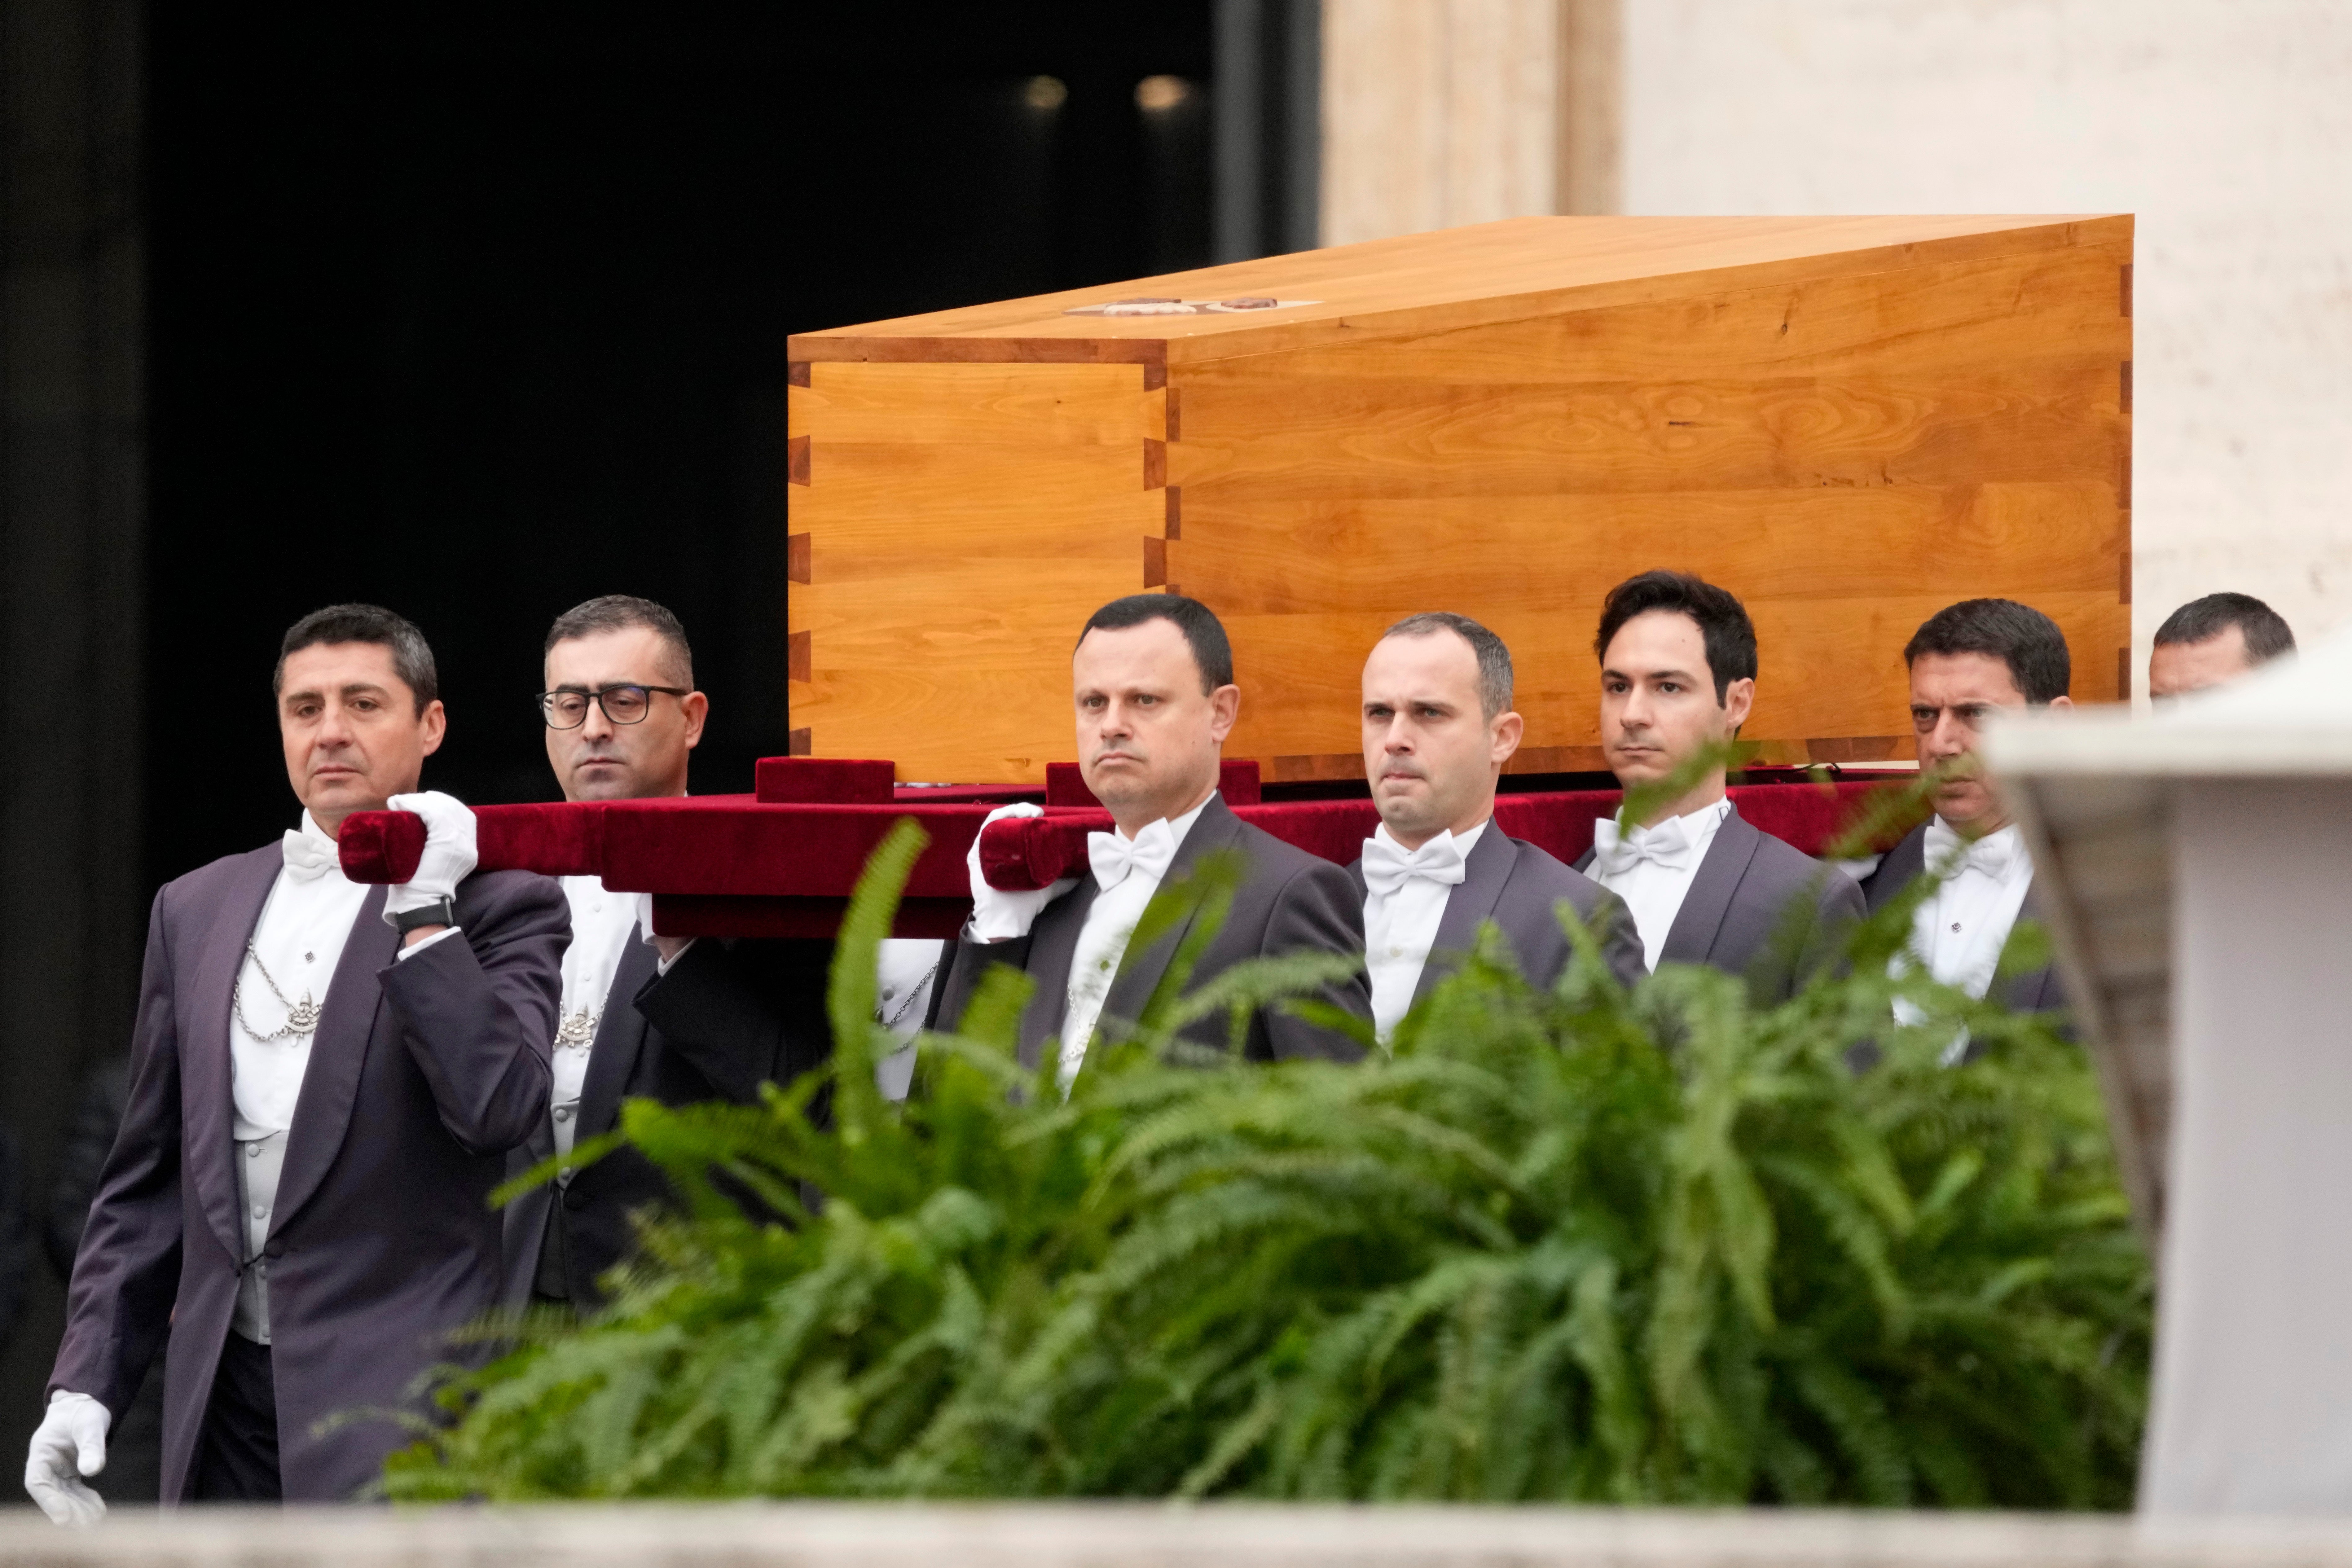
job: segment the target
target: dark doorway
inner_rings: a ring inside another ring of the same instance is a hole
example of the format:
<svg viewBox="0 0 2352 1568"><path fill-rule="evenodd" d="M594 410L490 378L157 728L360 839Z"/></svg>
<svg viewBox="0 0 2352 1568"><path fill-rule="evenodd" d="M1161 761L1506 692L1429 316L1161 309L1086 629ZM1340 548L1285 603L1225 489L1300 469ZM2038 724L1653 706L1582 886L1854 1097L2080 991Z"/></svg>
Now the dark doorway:
<svg viewBox="0 0 2352 1568"><path fill-rule="evenodd" d="M321 603L373 599L415 618L439 654L452 729L426 782L478 802L551 795L532 710L540 636L555 613L598 592L639 592L670 604L689 627L715 721L694 782L700 792L748 789L751 759L783 750L782 407L788 332L1141 275L1208 260L1210 5L1191 1L1133 10L1087 5L451 9L436 15L352 6L244 15L200 6L150 10L151 456L147 866L151 882L266 839L293 821L264 684L282 627Z"/></svg>

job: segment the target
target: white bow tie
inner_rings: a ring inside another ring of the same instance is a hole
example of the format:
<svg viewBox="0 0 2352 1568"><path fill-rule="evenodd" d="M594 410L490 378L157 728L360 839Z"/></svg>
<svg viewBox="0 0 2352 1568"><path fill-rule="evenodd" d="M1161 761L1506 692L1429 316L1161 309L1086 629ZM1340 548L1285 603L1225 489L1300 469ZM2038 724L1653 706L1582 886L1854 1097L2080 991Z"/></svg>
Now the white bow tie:
<svg viewBox="0 0 2352 1568"><path fill-rule="evenodd" d="M1695 864L1697 846L1690 825L1693 815L1677 816L1648 827L1636 827L1625 832L1613 817L1601 818L1594 824L1594 846L1597 868L1606 875L1621 873L1647 859L1666 869L1685 869Z"/></svg>
<svg viewBox="0 0 2352 1568"><path fill-rule="evenodd" d="M330 870L340 868L339 848L333 841L321 839L299 830L288 830L283 836L282 849L285 868L299 881L314 880Z"/></svg>
<svg viewBox="0 0 2352 1568"><path fill-rule="evenodd" d="M1139 873L1157 880L1163 877L1175 858L1178 847L1173 828L1166 818L1150 823L1131 841L1116 833L1090 832L1087 837L1090 868L1101 891L1108 892L1120 885L1130 874Z"/></svg>
<svg viewBox="0 0 2352 1568"><path fill-rule="evenodd" d="M1450 830L1441 834L1410 852L1388 836L1384 827L1364 842L1362 863L1364 878L1369 893L1382 898L1393 895L1411 879L1421 879L1444 885L1460 885L1466 878L1466 860L1460 843Z"/></svg>
<svg viewBox="0 0 2352 1568"><path fill-rule="evenodd" d="M1930 870L1952 862L1955 873L1966 869L1977 870L1997 881L2002 879L2024 853L2019 835L2004 830L1970 842L1937 816L1927 826L1925 843L1926 862Z"/></svg>

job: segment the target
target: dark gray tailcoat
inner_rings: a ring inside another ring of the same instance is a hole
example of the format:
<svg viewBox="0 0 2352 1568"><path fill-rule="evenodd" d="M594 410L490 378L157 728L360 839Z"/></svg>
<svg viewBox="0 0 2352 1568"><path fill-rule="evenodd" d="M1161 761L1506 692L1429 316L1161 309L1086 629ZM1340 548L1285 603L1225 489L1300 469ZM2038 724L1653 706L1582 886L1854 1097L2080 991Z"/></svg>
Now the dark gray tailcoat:
<svg viewBox="0 0 2352 1568"><path fill-rule="evenodd" d="M1696 872L1661 952L1660 963L1703 963L1748 980L1751 996L1759 1006L1785 1001L1835 956L1846 929L1864 916L1863 890L1855 879L1748 823L1734 805L1720 825ZM1589 870L1596 853L1589 848L1577 865ZM1790 909L1808 907L1811 918L1790 917Z"/></svg>
<svg viewBox="0 0 2352 1568"><path fill-rule="evenodd" d="M1549 989L1567 966L1572 952L1558 917L1558 905L1566 901L1600 937L1603 957L1616 980L1630 987L1648 974L1642 942L1627 908L1614 894L1541 848L1502 834L1491 821L1465 860L1465 879L1453 888L1412 999L1417 1005L1472 948L1481 923L1493 921L1509 942L1524 976L1535 986ZM1360 900L1368 893L1360 858L1348 868Z"/></svg>
<svg viewBox="0 0 2352 1568"><path fill-rule="evenodd" d="M1876 912L1926 869L1925 837L1927 825L1922 824L1889 850L1862 885L1870 911ZM2067 1003L2053 966L2048 965L2013 978L2000 998L2012 1013L2051 1012L2063 1009ZM2029 887L2021 919L2036 919L2036 890Z"/></svg>
<svg viewBox="0 0 2352 1568"><path fill-rule="evenodd" d="M831 942L696 942L663 976L653 947L634 934L625 945L592 1047L579 1109L579 1141L614 1130L624 1099L652 1099L672 1106L719 1100L751 1103L764 1081L785 1083L825 1061L831 1047L824 1002ZM671 1188L658 1168L633 1148L623 1147L572 1173L564 1184L537 1186L506 1208L504 1302L514 1309L529 1305L542 1268L562 1271L564 1296L584 1310L601 1302L596 1279L635 1250L634 1212L671 1200ZM527 1145L509 1155L509 1174L519 1174L555 1153L553 1129L544 1106Z"/></svg>
<svg viewBox="0 0 2352 1568"><path fill-rule="evenodd" d="M1241 821L1217 795L1212 796L1181 845L1163 885L1171 885L1213 852L1238 851L1247 867L1226 919L1195 968L1192 982L1201 984L1246 959L1310 952L1360 955L1364 948L1360 894L1344 868ZM1008 963L1034 976L1036 988L1020 1023L1019 1055L1024 1066L1036 1067L1044 1043L1062 1027L1075 946L1098 886L1088 874L1039 913L1027 937L994 943L961 940L946 976L937 1016L950 1026L960 1020L987 966ZM1261 1010L1251 1021L1244 1054L1255 1061L1308 1056L1353 1060L1362 1053L1354 1042L1277 1010ZM1190 921L1147 949L1127 952L1104 1003L1103 1020L1137 1018L1166 972ZM1322 998L1370 1022L1370 984L1361 972L1322 989ZM1227 1020L1218 1015L1195 1021L1186 1037L1219 1049L1227 1042Z"/></svg>
<svg viewBox="0 0 2352 1568"><path fill-rule="evenodd" d="M499 1217L487 1203L512 1150L546 1117L568 908L555 882L526 872L493 872L467 878L456 893L460 931L395 963L400 936L382 920L383 889L367 896L336 969L297 1102L268 1238L271 1348L284 1495L288 1502L343 1500L379 1474L384 1455L414 1436L386 1419L362 1419L320 1434L318 1424L341 1413L416 1405L409 1386L428 1365L455 1355L446 1337L494 1305L499 1280ZM250 936L283 862L279 845L218 860L164 887L154 900L135 1028L130 1097L76 1256L65 1332L47 1387L91 1394L120 1417L168 1334L162 1500L185 1501L214 1377L233 1312L245 1237L231 1131L230 995Z"/></svg>

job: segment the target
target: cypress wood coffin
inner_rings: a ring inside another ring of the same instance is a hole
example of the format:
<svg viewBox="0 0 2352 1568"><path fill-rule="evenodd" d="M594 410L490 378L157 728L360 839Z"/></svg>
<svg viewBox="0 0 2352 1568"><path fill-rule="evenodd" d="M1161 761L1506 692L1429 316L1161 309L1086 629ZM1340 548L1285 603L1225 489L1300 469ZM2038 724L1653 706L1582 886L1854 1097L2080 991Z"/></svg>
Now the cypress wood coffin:
<svg viewBox="0 0 2352 1568"><path fill-rule="evenodd" d="M790 399L790 702L797 755L897 758L901 781L1034 782L1073 753L1067 656L1085 615L1116 595L1160 587L1209 604L1232 632L1244 702L1228 756L1257 761L1268 781L1360 777L1357 675L1378 631L1409 612L1452 609L1490 624L1514 648L1527 734L1520 772L1599 767L1594 620L1610 584L1654 565L1697 571L1746 600L1763 644L1759 697L1746 733L1771 762L1858 762L1911 756L1901 647L1920 619L1955 599L1996 595L2035 605L2066 629L2078 701L2123 696L2128 638L2132 219L2118 217L1525 218L793 337Z"/></svg>

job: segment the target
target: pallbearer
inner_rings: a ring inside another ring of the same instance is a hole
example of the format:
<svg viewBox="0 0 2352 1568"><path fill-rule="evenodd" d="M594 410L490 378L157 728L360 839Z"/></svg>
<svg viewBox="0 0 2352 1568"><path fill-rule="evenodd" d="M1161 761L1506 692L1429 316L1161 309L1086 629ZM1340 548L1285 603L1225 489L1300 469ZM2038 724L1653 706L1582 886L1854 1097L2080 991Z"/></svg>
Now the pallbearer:
<svg viewBox="0 0 2352 1568"><path fill-rule="evenodd" d="M274 684L286 768L303 814L280 842L215 862L163 888L151 920L125 1119L100 1182L74 1266L67 1325L27 1463L27 1489L56 1521L89 1520L105 1509L79 1479L103 1468L106 1432L168 1336L162 1500L332 1501L351 1497L413 1433L379 1414L411 1403L418 1373L455 1353L446 1336L495 1304L499 1279L499 1218L487 1202L511 1151L545 1118L567 917L560 889L520 871L476 874L473 815L446 795L412 793L446 730L431 652L414 626L373 605L337 605L305 617L286 635ZM428 837L410 882L374 889L342 877L335 838L347 815L392 805L422 816Z"/></svg>
<svg viewBox="0 0 2352 1568"><path fill-rule="evenodd" d="M2149 694L2154 699L2166 700L2228 683L2263 665L2295 652L2295 639L2286 621L2263 601L2249 595L2221 591L2182 605L2166 618L2156 633L2149 668Z"/></svg>
<svg viewBox="0 0 2352 1568"><path fill-rule="evenodd" d="M1863 914L1863 895L1852 879L1746 822L1727 795L1726 768L1718 762L1686 790L1635 824L1598 823L1594 847L1578 863L1630 904L1649 963L1705 963L1748 979L1753 997L1763 1005L1783 1001L1833 954L1841 929ZM1604 756L1627 788L1669 780L1708 749L1730 743L1753 707L1758 667L1757 637L1744 607L1731 593L1686 574L1652 570L1619 584L1606 599L1595 645L1601 668L1601 727Z"/></svg>
<svg viewBox="0 0 2352 1568"><path fill-rule="evenodd" d="M1563 903L1598 931L1610 968L1628 985L1647 973L1633 921L1619 899L1538 847L1504 836L1492 821L1500 771L1519 744L1523 725L1512 708L1513 673L1508 648L1491 630L1463 616L1431 612L1409 617L1390 628L1367 659L1362 675L1363 745L1367 779L1382 822L1349 870L1363 895L1373 1016L1382 1037L1473 944L1483 922L1496 923L1528 980L1546 988L1557 980L1572 953L1558 913Z"/></svg>
<svg viewBox="0 0 2352 1568"><path fill-rule="evenodd" d="M1305 952L1362 954L1360 898L1344 869L1241 822L1217 794L1222 751L1242 700L1223 626L1204 605L1178 595L1146 594L1116 600L1092 616L1073 654L1074 706L1081 775L1112 815L1117 831L1089 835L1090 873L1034 892L999 892L984 880L975 842L969 862L975 910L954 956L940 1017L958 1021L988 965L998 962L1024 969L1038 984L1019 1026L1020 1060L1035 1068L1049 1038L1058 1039L1064 1086L1076 1076L1098 1022L1137 1019L1169 965L1181 930L1139 952L1128 941L1155 891L1221 850L1237 854L1246 868L1223 922L1192 976L1199 985L1246 959ZM1251 1019L1245 1050L1250 1058L1360 1055L1353 1042L1273 1008ZM1325 988L1325 999L1368 1019L1369 994L1361 973ZM1194 1023L1187 1036L1213 1048L1226 1045L1227 1020L1220 1014ZM1039 813L1035 805L1002 807L988 819Z"/></svg>
<svg viewBox="0 0 2352 1568"><path fill-rule="evenodd" d="M653 936L646 897L609 891L596 877L562 878L575 934L563 963L563 1009L553 1053L552 1093L528 1146L509 1157L515 1173L615 1127L622 1100L645 1097L670 1104L754 1100L762 1081L788 1081L826 1060L830 1039L823 1005L831 942L702 942ZM546 636L541 710L550 763L568 801L672 799L687 795L690 758L702 735L709 700L696 686L690 647L682 626L667 608L644 598L615 595L588 601L558 617ZM625 1147L518 1199L506 1210L506 1304L515 1308L541 1300L586 1310L599 1304L598 1277L635 1249L631 1214L670 1196L657 1168Z"/></svg>
<svg viewBox="0 0 2352 1568"><path fill-rule="evenodd" d="M1910 711L1922 769L1942 769L1948 775L1934 795L1935 816L1885 855L1864 886L1872 910L1881 908L1926 868L1937 868L1948 876L1915 914L1913 952L1940 981L1984 997L2016 921L2032 915L2033 865L2006 802L1975 763L1978 737L1988 716L1998 709L2068 705L2072 660L2063 632L2048 616L2024 605L2003 599L1975 599L1949 605L1923 623L1903 652L1909 671ZM2057 1009L2064 1001L2053 968L2046 966L2014 978L2001 999L2021 1013Z"/></svg>

